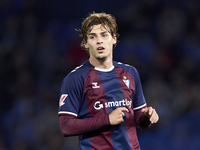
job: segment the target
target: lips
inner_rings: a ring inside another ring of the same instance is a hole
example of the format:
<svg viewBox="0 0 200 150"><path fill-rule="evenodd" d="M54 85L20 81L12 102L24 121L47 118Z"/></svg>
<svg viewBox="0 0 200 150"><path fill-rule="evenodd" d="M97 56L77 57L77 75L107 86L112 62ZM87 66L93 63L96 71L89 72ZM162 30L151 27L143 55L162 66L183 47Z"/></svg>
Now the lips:
<svg viewBox="0 0 200 150"><path fill-rule="evenodd" d="M99 52L102 52L106 49L104 47L100 46L97 48L98 53Z"/></svg>

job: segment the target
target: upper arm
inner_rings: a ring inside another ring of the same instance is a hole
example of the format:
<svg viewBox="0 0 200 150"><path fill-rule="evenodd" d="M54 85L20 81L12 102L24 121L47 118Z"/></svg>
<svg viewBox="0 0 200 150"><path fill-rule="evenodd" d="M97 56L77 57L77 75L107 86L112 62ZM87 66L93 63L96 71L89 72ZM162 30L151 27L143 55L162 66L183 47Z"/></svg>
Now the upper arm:
<svg viewBox="0 0 200 150"><path fill-rule="evenodd" d="M133 106L134 110L140 109L141 108L145 106L146 106L146 101L144 96L141 82L140 77L138 72L134 67L132 71L132 73L131 71L133 77L135 81L135 89L132 100L133 102Z"/></svg>
<svg viewBox="0 0 200 150"><path fill-rule="evenodd" d="M75 74L70 74L65 78L64 79L62 83L60 94L59 107L58 113L61 114L68 114L72 115L76 117L78 116L79 108L80 101L82 100L82 96L83 88L84 84L80 76L75 76Z"/></svg>

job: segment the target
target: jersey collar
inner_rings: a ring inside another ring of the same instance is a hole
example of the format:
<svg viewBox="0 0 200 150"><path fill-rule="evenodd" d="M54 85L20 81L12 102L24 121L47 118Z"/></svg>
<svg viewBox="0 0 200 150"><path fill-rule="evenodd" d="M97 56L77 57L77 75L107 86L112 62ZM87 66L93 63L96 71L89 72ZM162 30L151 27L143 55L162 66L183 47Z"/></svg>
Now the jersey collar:
<svg viewBox="0 0 200 150"><path fill-rule="evenodd" d="M95 67L94 69L98 71L104 72L108 72L114 69L114 66L110 67L112 68L106 69L102 69Z"/></svg>

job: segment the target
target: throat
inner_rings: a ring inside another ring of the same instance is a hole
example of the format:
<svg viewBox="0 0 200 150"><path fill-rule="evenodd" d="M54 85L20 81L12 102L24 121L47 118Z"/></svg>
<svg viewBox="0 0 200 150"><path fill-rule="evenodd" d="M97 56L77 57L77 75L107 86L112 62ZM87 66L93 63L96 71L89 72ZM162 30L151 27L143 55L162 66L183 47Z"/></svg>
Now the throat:
<svg viewBox="0 0 200 150"><path fill-rule="evenodd" d="M100 58L93 60L94 59L89 59L89 62L95 67L102 69L108 69L112 67L113 67L113 62L105 58Z"/></svg>

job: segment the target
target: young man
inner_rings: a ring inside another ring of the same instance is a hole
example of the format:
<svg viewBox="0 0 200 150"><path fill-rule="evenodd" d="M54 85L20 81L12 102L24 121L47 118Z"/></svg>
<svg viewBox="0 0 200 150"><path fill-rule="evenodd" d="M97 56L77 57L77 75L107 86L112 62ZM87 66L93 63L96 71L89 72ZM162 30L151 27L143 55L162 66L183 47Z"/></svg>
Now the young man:
<svg viewBox="0 0 200 150"><path fill-rule="evenodd" d="M104 13L92 13L82 22L81 35L83 39L81 45L89 54L90 58L81 65L68 74L63 81L61 91L58 115L59 113L60 126L63 136L68 136L79 135L80 145L80 149L85 150L139 150L140 148L136 131L136 126L146 130L152 123L156 123L159 118L155 110L151 107L147 107L147 105L143 93L139 75L137 71L134 67L113 61L113 47L116 45L118 36L117 29L117 25L115 19L112 15Z"/></svg>

